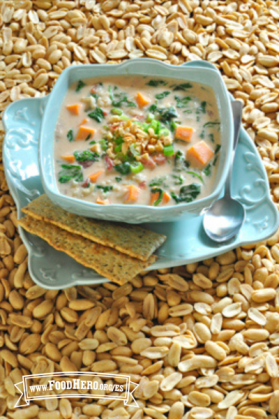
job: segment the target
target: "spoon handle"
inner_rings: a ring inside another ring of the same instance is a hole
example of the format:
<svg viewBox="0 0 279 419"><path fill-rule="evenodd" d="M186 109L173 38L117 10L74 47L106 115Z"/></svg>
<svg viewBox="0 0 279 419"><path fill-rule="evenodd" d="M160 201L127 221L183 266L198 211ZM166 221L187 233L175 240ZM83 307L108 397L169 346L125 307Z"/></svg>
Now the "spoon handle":
<svg viewBox="0 0 279 419"><path fill-rule="evenodd" d="M235 153L238 142L240 129L241 125L242 115L242 104L239 100L235 100L231 102L233 116L234 126L234 137L233 144L232 157L229 171L225 184L225 196L231 197L231 182Z"/></svg>

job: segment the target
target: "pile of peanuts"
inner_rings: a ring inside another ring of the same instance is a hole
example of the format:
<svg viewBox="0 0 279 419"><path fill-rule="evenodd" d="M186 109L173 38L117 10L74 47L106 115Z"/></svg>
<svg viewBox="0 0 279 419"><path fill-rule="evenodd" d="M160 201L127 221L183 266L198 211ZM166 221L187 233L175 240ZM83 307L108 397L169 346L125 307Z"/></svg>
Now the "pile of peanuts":
<svg viewBox="0 0 279 419"><path fill-rule="evenodd" d="M276 419L279 412L279 234L262 243L242 247L212 259L171 269L163 269L139 275L129 283L120 287L112 283L92 286L79 286L60 291L45 290L34 284L28 272L26 249L18 235L16 208L7 186L1 161L0 171L0 419L85 419L108 418L155 419ZM21 98L43 96L49 93L63 69L73 64L98 63L116 64L130 58L149 57L177 65L187 61L203 59L215 64L222 74L228 90L244 105L243 124L259 151L269 178L272 198L278 207L279 194L278 145L279 123L279 9L277 1L267 0L220 1L214 0L134 0L69 0L1 1L0 26L0 113L10 103ZM133 382L140 385L134 392L139 408L126 406L118 400L79 398L41 400L21 408L14 408L20 394L14 384L20 382L23 375L59 371L93 371L129 374ZM92 328L84 335L80 326L85 320ZM0 140L4 137L3 127L0 121Z"/></svg>

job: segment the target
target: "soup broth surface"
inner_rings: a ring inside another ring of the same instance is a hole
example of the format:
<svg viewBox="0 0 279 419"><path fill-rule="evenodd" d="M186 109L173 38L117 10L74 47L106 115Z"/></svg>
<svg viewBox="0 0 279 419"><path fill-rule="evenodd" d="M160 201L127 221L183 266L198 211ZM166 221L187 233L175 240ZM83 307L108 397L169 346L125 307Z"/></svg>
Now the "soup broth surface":
<svg viewBox="0 0 279 419"><path fill-rule="evenodd" d="M116 76L108 78L79 80L70 86L63 102L56 126L54 154L56 178L59 191L63 194L99 204L130 204L160 206L169 206L200 199L210 194L213 189L218 165L220 145L220 125L219 114L214 91L204 85L183 80L162 79L138 76Z"/></svg>

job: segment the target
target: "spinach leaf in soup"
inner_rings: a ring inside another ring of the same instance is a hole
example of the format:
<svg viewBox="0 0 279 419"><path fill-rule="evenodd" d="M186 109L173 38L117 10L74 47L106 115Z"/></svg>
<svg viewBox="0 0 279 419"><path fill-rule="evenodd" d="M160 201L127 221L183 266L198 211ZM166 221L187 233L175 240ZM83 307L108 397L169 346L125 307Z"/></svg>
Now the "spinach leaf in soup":
<svg viewBox="0 0 279 419"><path fill-rule="evenodd" d="M178 115L174 107L172 106L168 108L165 108L159 111L160 115L160 121L164 123L170 123L172 119L178 117Z"/></svg>
<svg viewBox="0 0 279 419"><path fill-rule="evenodd" d="M73 179L77 182L79 182L83 181L83 178L82 167L78 165L70 165L62 164L61 166L62 170L57 174L59 175L58 179L60 183L66 183Z"/></svg>
<svg viewBox="0 0 279 419"><path fill-rule="evenodd" d="M81 80L79 80L77 84L76 91L77 92L81 90L85 85L86 87L86 83L85 83Z"/></svg>
<svg viewBox="0 0 279 419"><path fill-rule="evenodd" d="M186 202L188 203L193 201L200 193L201 187L199 184L193 183L193 184L182 186L180 189L179 195L177 195L173 192L171 192L171 195L173 199L174 199L176 203Z"/></svg>
<svg viewBox="0 0 279 419"><path fill-rule="evenodd" d="M114 166L114 169L120 173L120 174L124 175L128 175L131 171L131 167L129 163L130 162L125 162Z"/></svg>
<svg viewBox="0 0 279 419"><path fill-rule="evenodd" d="M216 155L219 151L221 147L219 144L217 144L215 149L215 153Z"/></svg>
<svg viewBox="0 0 279 419"><path fill-rule="evenodd" d="M200 105L196 110L196 114L205 113L206 113L206 109L207 103L206 101L202 101Z"/></svg>
<svg viewBox="0 0 279 419"><path fill-rule="evenodd" d="M210 176L211 174L211 164L208 164L203 171L206 176Z"/></svg>
<svg viewBox="0 0 279 419"><path fill-rule="evenodd" d="M201 176L197 173L193 171L187 171L186 173L198 178L202 183L203 181L203 180Z"/></svg>
<svg viewBox="0 0 279 419"><path fill-rule="evenodd" d="M83 151L76 151L73 153L76 160L80 163L87 161L98 161L99 157L100 156L96 153L89 150L85 150Z"/></svg>
<svg viewBox="0 0 279 419"><path fill-rule="evenodd" d="M176 104L177 108L185 108L187 107L189 103L192 99L190 96L188 96L181 98L179 96L175 96Z"/></svg>
<svg viewBox="0 0 279 419"><path fill-rule="evenodd" d="M153 206L158 206L161 202L163 198L164 191L160 188L155 188L151 189L151 191L152 195L154 193L159 193L159 196L157 200L153 203Z"/></svg>
<svg viewBox="0 0 279 419"><path fill-rule="evenodd" d="M181 171L190 166L189 162L185 160L184 155L180 150L178 150L175 155L174 162L174 171Z"/></svg>
<svg viewBox="0 0 279 419"><path fill-rule="evenodd" d="M155 103L148 108L148 111L155 115L155 119L156 118L161 122L167 126L173 133L175 130L176 126L173 120L173 119L178 117L176 110L173 106L168 107L158 107Z"/></svg>
<svg viewBox="0 0 279 419"><path fill-rule="evenodd" d="M182 175L173 175L171 176L175 179L178 179L174 182L175 184L176 185L182 185L184 181L184 179Z"/></svg>
<svg viewBox="0 0 279 419"><path fill-rule="evenodd" d="M219 126L218 127L220 126L220 122L216 121L210 121L206 123L202 126L205 128L206 127L210 128L211 127Z"/></svg>
<svg viewBox="0 0 279 419"><path fill-rule="evenodd" d="M191 83L184 83L180 84L172 85L174 92L175 91L186 91L186 90L191 88L193 87Z"/></svg>
<svg viewBox="0 0 279 419"><path fill-rule="evenodd" d="M96 107L92 112L88 113L88 115L90 118L95 120L100 123L105 117L102 109L98 107Z"/></svg>
<svg viewBox="0 0 279 419"><path fill-rule="evenodd" d="M215 150L215 157L212 164L214 165L212 166L215 166L217 162L218 156L219 151L221 147L219 144L217 144Z"/></svg>
<svg viewBox="0 0 279 419"><path fill-rule="evenodd" d="M158 100L162 99L168 96L171 92L169 91L165 91L159 94L157 94L156 93L155 98Z"/></svg>
<svg viewBox="0 0 279 419"><path fill-rule="evenodd" d="M67 137L70 142L72 142L74 140L74 136L73 129L70 129L67 134Z"/></svg>
<svg viewBox="0 0 279 419"><path fill-rule="evenodd" d="M96 185L96 188L99 189L103 190L104 193L106 193L113 190L113 186L109 185L104 185L106 186L100 185Z"/></svg>
<svg viewBox="0 0 279 419"><path fill-rule="evenodd" d="M90 93L90 96L94 97L96 101L99 97L100 96L96 93Z"/></svg>
<svg viewBox="0 0 279 419"><path fill-rule="evenodd" d="M115 90L113 93L111 86L109 86L109 92L110 98L112 102L112 106L115 107L120 107L123 105L127 106L128 107L135 107L137 106L136 103L129 99L127 93L125 92L115 93Z"/></svg>
<svg viewBox="0 0 279 419"><path fill-rule="evenodd" d="M163 86L167 85L167 82L163 80L151 80L147 83L146 84L147 86L156 87Z"/></svg>
<svg viewBox="0 0 279 419"><path fill-rule="evenodd" d="M149 184L150 187L156 186L160 186L163 185L164 181L166 180L166 176L161 176L163 177L160 177L152 179L150 183Z"/></svg>
<svg viewBox="0 0 279 419"><path fill-rule="evenodd" d="M210 141L215 142L215 139L213 133L210 133L209 135L209 139Z"/></svg>
<svg viewBox="0 0 279 419"><path fill-rule="evenodd" d="M199 136L199 138L204 139L204 138L205 133L203 129L201 133Z"/></svg>

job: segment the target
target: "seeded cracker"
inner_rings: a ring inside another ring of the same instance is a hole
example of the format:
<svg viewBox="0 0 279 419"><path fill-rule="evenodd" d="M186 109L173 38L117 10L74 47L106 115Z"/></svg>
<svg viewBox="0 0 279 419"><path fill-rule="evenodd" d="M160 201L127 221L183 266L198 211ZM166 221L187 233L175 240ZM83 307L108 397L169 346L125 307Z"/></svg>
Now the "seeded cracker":
<svg viewBox="0 0 279 419"><path fill-rule="evenodd" d="M150 231L138 226L130 225L126 225L122 223L116 223L100 220L90 219L70 213L57 206L44 194L27 205L22 211L28 215L39 220L43 220L59 227L72 233L80 235L90 240L108 247L117 249L120 252L144 261L147 261L154 251L164 243L166 236Z"/></svg>
<svg viewBox="0 0 279 419"><path fill-rule="evenodd" d="M130 280L146 268L155 262L156 256L152 255L148 260L144 262L121 253L115 250L93 242L88 240L83 237L73 234L49 223L31 218L30 216L25 216L17 222L27 231L38 236L48 242L54 248L67 254L78 262L87 267L93 269L101 275L112 281L122 285Z"/></svg>

